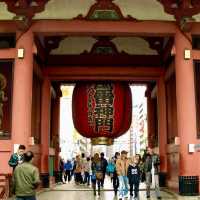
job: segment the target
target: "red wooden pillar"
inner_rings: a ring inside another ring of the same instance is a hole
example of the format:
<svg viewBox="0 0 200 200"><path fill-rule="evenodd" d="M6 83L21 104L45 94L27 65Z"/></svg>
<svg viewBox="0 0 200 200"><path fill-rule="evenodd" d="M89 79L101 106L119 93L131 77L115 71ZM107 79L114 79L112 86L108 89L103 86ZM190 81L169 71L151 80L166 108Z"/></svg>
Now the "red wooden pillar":
<svg viewBox="0 0 200 200"><path fill-rule="evenodd" d="M52 123L53 123L52 125L53 137L55 152L55 163L54 167L56 179L57 181L59 178L59 173L58 175L59 169L59 152L60 154L59 140L60 136L59 138L60 126L60 96L59 94L61 93L58 93L56 99L54 100L54 104L52 112L53 112L53 113L52 117L53 115Z"/></svg>
<svg viewBox="0 0 200 200"><path fill-rule="evenodd" d="M151 94L152 90L151 90L150 86L147 86L147 91L146 89L145 95L147 99L147 120L148 136L148 146L152 148L154 147L154 145L153 141L155 128L154 125L155 127L154 114L155 116L154 110L155 112L154 106L154 102L152 98L151 99Z"/></svg>
<svg viewBox="0 0 200 200"><path fill-rule="evenodd" d="M43 185L43 187L49 187L49 152L50 134L50 120L51 96L51 85L50 81L46 76L43 81L42 90L42 94L41 121L41 177Z"/></svg>
<svg viewBox="0 0 200 200"><path fill-rule="evenodd" d="M175 61L176 83L177 110L177 117L178 135L180 138L180 163L179 170L180 178L184 183L185 179L183 178L191 178L187 176L199 176L199 165L197 164L199 155L196 153L188 153L188 144L193 144L197 143L196 115L195 93L194 80L193 60L191 59L188 60L184 59L184 50L187 49L192 50L192 44L178 28L177 28L175 36L175 42L176 54ZM188 34L188 37L191 38L191 34Z"/></svg>
<svg viewBox="0 0 200 200"><path fill-rule="evenodd" d="M14 72L13 93L12 116L12 141L13 145L16 144L22 144L28 147L29 142L29 138L31 135L31 120L32 98L32 90L33 68L33 55L32 51L33 45L33 34L29 29L29 31L22 34L23 33L17 33L17 37L21 37L20 38L17 42L16 47L16 49L20 49L18 48L24 49L24 58L18 58L16 54Z"/></svg>
<svg viewBox="0 0 200 200"><path fill-rule="evenodd" d="M166 109L166 95L165 86L164 77L160 77L158 81L157 82L157 96L158 102L157 100L158 108L158 135L159 151L161 162L160 168L161 172L167 172L167 128Z"/></svg>

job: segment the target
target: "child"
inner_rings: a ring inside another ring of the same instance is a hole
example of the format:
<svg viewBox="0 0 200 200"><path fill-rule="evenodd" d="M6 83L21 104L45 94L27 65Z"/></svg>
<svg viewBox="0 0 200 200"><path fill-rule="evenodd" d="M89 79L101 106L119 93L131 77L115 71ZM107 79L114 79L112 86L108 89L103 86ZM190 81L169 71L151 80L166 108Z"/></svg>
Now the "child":
<svg viewBox="0 0 200 200"><path fill-rule="evenodd" d="M140 177L140 171L138 160L133 157L130 160L130 162L128 168L128 177L130 188L130 196L133 196L133 185L134 187L134 195L137 200L138 196L139 189Z"/></svg>

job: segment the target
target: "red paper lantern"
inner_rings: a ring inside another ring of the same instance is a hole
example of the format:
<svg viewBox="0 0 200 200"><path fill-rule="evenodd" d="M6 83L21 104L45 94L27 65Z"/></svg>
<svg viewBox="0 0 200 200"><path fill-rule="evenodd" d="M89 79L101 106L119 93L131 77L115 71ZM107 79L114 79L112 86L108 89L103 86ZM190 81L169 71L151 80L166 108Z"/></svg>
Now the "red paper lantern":
<svg viewBox="0 0 200 200"><path fill-rule="evenodd" d="M130 88L128 84L124 82L116 82L112 83L80 83L76 84L73 92L72 103L72 109L74 126L81 135L88 138L91 138L93 144L105 144L109 145L113 143L113 139L120 136L126 132L129 128L131 124L132 116L132 97Z"/></svg>

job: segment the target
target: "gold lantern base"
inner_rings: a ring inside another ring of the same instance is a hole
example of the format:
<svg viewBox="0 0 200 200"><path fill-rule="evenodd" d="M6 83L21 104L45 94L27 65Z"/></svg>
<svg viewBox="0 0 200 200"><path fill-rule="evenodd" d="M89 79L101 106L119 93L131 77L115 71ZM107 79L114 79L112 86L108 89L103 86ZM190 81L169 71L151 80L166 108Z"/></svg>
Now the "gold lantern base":
<svg viewBox="0 0 200 200"><path fill-rule="evenodd" d="M93 138L91 139L92 145L112 145L114 141L112 138L102 137L96 137L98 138Z"/></svg>

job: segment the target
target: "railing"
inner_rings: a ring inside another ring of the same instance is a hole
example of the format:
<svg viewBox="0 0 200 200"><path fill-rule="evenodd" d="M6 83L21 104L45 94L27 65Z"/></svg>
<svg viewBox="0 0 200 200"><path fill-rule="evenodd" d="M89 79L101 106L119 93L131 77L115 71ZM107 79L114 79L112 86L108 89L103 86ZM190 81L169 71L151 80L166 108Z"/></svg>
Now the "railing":
<svg viewBox="0 0 200 200"><path fill-rule="evenodd" d="M11 174L0 174L0 200L7 200L9 198L10 190L10 186Z"/></svg>

